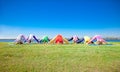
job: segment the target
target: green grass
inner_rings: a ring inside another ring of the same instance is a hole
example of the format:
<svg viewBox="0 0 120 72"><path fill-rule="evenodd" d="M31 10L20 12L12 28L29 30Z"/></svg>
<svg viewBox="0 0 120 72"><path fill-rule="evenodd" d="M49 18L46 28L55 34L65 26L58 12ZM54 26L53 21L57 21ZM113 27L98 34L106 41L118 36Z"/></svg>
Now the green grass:
<svg viewBox="0 0 120 72"><path fill-rule="evenodd" d="M13 45L9 43L0 43L0 72L120 72L120 42L114 42L113 45L102 45L96 46L80 44L76 44L60 45L39 44L31 44L17 45Z"/></svg>

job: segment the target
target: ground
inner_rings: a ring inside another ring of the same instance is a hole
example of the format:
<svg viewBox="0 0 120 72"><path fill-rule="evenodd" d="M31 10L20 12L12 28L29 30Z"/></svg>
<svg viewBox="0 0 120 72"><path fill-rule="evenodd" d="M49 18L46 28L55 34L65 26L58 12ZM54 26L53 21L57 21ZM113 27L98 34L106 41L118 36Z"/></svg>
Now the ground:
<svg viewBox="0 0 120 72"><path fill-rule="evenodd" d="M59 45L41 44L31 44L15 45L11 43L5 42L7 43L0 42L0 72L120 72L120 42L113 42L108 45L93 45L77 44Z"/></svg>

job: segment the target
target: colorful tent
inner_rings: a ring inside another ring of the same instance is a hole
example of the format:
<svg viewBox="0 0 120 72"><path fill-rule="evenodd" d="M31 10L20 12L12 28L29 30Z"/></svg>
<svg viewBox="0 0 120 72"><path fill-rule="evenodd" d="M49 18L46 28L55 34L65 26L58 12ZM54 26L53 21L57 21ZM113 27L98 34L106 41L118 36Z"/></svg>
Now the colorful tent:
<svg viewBox="0 0 120 72"><path fill-rule="evenodd" d="M39 40L32 34L31 33L27 39L27 42L30 43L34 40L33 39L38 42L36 43L39 43Z"/></svg>
<svg viewBox="0 0 120 72"><path fill-rule="evenodd" d="M22 34L18 35L15 41L16 44L22 44L26 41L26 37Z"/></svg>
<svg viewBox="0 0 120 72"><path fill-rule="evenodd" d="M106 42L102 37L101 35L95 35L88 43L88 44L93 41L96 40L97 40L97 44L100 44L98 45L102 44L106 44Z"/></svg>
<svg viewBox="0 0 120 72"><path fill-rule="evenodd" d="M67 40L69 41L73 40L74 44L75 42L76 44L79 39L78 36L74 35L74 36Z"/></svg>
<svg viewBox="0 0 120 72"><path fill-rule="evenodd" d="M65 43L68 44L69 43L68 40L63 37L61 37L63 36L59 34L56 36L51 40L50 41L49 43L52 44L52 43L61 44Z"/></svg>
<svg viewBox="0 0 120 72"><path fill-rule="evenodd" d="M51 40L47 37L49 36L45 36L41 38L43 39L40 40L40 43L47 43Z"/></svg>
<svg viewBox="0 0 120 72"><path fill-rule="evenodd" d="M84 36L84 43L86 44L90 41L90 37L88 36Z"/></svg>
<svg viewBox="0 0 120 72"><path fill-rule="evenodd" d="M84 38L80 39L76 41L77 44L83 42L84 40Z"/></svg>

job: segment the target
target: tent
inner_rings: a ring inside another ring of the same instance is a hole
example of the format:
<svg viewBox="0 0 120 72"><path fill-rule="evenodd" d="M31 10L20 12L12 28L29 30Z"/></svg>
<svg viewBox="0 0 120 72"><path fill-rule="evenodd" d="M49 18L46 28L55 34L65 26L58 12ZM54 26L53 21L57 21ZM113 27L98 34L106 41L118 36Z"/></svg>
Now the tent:
<svg viewBox="0 0 120 72"><path fill-rule="evenodd" d="M45 36L41 38L43 39L40 40L40 43L47 43L51 40L47 37L49 36Z"/></svg>
<svg viewBox="0 0 120 72"><path fill-rule="evenodd" d="M88 43L89 44L91 42L95 40L97 40L97 44L101 45L102 44L106 44L106 42L102 37L101 35L96 35L93 37L92 38Z"/></svg>
<svg viewBox="0 0 120 72"><path fill-rule="evenodd" d="M56 43L57 44L61 44L65 43L68 44L69 43L67 39L66 39L61 35L59 34L56 36L51 40L50 41L49 43L52 44Z"/></svg>
<svg viewBox="0 0 120 72"><path fill-rule="evenodd" d="M30 43L34 40L33 39L38 43L39 43L39 41L36 37L36 36L32 34L31 33L27 39L27 42Z"/></svg>
<svg viewBox="0 0 120 72"><path fill-rule="evenodd" d="M84 43L86 44L90 41L90 37L88 36L84 36Z"/></svg>
<svg viewBox="0 0 120 72"><path fill-rule="evenodd" d="M70 41L72 40L74 43L77 43L78 39L79 40L78 36L74 35L74 36L67 40Z"/></svg>
<svg viewBox="0 0 120 72"><path fill-rule="evenodd" d="M22 44L26 41L26 37L22 34L19 34L16 39L15 42L17 44Z"/></svg>

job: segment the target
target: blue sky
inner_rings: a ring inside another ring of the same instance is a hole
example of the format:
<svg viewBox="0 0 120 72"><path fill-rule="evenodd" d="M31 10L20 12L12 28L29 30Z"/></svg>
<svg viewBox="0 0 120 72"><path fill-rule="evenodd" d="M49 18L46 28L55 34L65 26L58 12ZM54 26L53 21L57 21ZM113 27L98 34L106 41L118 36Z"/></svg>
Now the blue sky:
<svg viewBox="0 0 120 72"><path fill-rule="evenodd" d="M0 0L0 38L9 38L9 37L13 38L17 36L19 34L25 34L26 36L32 33L39 37L41 37L45 35L52 37L57 34L62 34L66 37L69 37L73 35L77 35L81 37L85 35L92 36L93 36L96 34L100 34L104 36L104 37L109 36L120 37L120 1L118 0L77 0L79 1L75 0Z"/></svg>

